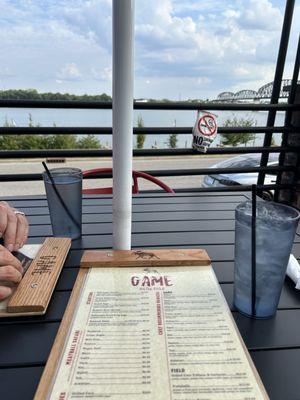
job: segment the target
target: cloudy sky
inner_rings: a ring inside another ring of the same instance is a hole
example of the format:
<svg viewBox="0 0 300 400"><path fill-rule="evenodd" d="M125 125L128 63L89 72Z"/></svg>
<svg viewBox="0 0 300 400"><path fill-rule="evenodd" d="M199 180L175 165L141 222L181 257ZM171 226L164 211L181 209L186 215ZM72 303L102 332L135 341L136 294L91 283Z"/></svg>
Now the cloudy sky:
<svg viewBox="0 0 300 400"><path fill-rule="evenodd" d="M135 31L135 97L169 98L175 100L191 98L214 98L219 92L258 88L273 79L285 4L283 0L136 0ZM83 93L95 94L105 92L111 95L111 36L112 0L0 0L0 89L23 88L35 88L40 91ZM294 60L299 27L294 23L285 73L285 77L290 77ZM300 20L300 4L296 1L294 20Z"/></svg>

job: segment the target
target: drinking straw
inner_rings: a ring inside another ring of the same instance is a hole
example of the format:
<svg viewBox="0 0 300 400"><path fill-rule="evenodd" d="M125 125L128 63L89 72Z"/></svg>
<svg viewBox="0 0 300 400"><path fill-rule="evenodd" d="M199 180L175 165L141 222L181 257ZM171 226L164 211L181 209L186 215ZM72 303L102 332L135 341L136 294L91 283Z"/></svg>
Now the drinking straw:
<svg viewBox="0 0 300 400"><path fill-rule="evenodd" d="M253 184L252 187L252 208L251 241L251 290L252 288L251 297L252 295L251 301L252 299L251 306L251 314L254 318L256 315L256 195L257 189L255 184Z"/></svg>
<svg viewBox="0 0 300 400"><path fill-rule="evenodd" d="M58 198L62 206L67 214L71 220L76 226L78 229L82 229L81 228L80 224L76 220L68 208L66 204L62 198L57 188L53 178L45 162L42 162L42 164L51 183L53 187L54 191Z"/></svg>

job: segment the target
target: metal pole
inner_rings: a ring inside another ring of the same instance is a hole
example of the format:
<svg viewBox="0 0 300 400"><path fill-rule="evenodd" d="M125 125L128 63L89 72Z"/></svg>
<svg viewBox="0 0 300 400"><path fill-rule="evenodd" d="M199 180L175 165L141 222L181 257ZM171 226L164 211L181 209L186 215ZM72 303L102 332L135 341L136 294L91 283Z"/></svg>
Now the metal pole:
<svg viewBox="0 0 300 400"><path fill-rule="evenodd" d="M132 199L132 168L133 106L133 49L134 27L134 0L113 0L113 245L114 249L127 250L131 249L131 221Z"/></svg>
<svg viewBox="0 0 300 400"><path fill-rule="evenodd" d="M298 83L298 79L300 64L300 35L298 39L298 44L295 61L292 80L288 100L288 104L294 104L295 102ZM281 194L281 201L287 196L290 201L290 196L292 187L290 191L282 191L276 190L274 194L274 201L278 201ZM291 127L292 116L294 114L290 111L286 111L284 127ZM282 137L281 147L288 147L289 138L293 136L283 132ZM285 152L281 152L279 158L279 166L283 166L285 164L286 154ZM278 172L277 177L276 184L280 184L284 175L282 172ZM298 152L296 153L298 157Z"/></svg>
<svg viewBox="0 0 300 400"><path fill-rule="evenodd" d="M293 176L291 184L292 184L292 188L290 191L289 204L299 209L300 207L300 159L299 152L293 154L295 158L293 161L295 166L295 170ZM300 130L300 112L295 112L292 117L291 123L296 127ZM299 132L298 135L296 134L292 137L290 137L288 141L288 145L294 143L300 143L299 137L300 139ZM297 85L295 99L295 103L300 103L300 85ZM289 152L290 160L288 159L287 163L292 161L293 155ZM294 186L294 191L293 189Z"/></svg>
<svg viewBox="0 0 300 400"><path fill-rule="evenodd" d="M279 49L274 79L273 84L273 88L270 103L274 104L278 103L280 92L282 79L285 63L290 33L293 15L295 0L287 0L286 5L284 18ZM273 127L275 122L276 114L276 110L270 110L268 114L267 127ZM260 165L262 166L266 166L268 162L269 156L269 152L262 152L262 155ZM272 138L272 133L266 133L263 146L271 146ZM258 176L257 184L261 186L264 182L265 172L260 172ZM263 192L259 191L259 195Z"/></svg>

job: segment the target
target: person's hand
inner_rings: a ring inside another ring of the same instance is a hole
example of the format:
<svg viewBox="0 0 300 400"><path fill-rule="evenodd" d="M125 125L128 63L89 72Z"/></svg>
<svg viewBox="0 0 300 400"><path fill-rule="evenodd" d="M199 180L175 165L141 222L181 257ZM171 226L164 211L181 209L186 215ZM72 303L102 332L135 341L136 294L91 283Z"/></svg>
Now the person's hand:
<svg viewBox="0 0 300 400"><path fill-rule="evenodd" d="M28 223L26 217L21 213L13 208L11 208L7 202L1 201L0 204L0 237L3 237L4 241L4 245L10 252L15 251L22 247L25 243L27 239L28 235Z"/></svg>
<svg viewBox="0 0 300 400"><path fill-rule="evenodd" d="M11 254L5 247L0 245L0 301L11 295L12 289L7 286L1 285L1 280L10 283L8 284L15 283L19 283L22 278L23 268L20 261Z"/></svg>

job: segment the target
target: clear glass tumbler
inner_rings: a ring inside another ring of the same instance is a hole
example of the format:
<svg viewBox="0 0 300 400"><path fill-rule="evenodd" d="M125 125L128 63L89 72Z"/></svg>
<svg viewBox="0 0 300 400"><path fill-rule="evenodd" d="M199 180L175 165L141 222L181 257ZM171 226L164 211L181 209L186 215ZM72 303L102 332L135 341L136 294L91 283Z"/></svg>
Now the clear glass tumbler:
<svg viewBox="0 0 300 400"><path fill-rule="evenodd" d="M67 209L66 210L54 188L50 178L46 172L43 173L43 177L45 186L50 215L51 223L54 236L61 237L68 237L75 240L81 236L82 218L82 170L75 168L55 168L50 171L55 187Z"/></svg>
<svg viewBox="0 0 300 400"><path fill-rule="evenodd" d="M286 270L294 239L300 215L298 211L291 207L277 203L261 201L257 202L256 219L256 293L255 306L256 314L252 316L252 284L251 239L252 201L247 201L237 206L235 213L235 257L234 280L234 305L240 312L248 316L259 318L268 318L273 316L276 312L285 277Z"/></svg>

